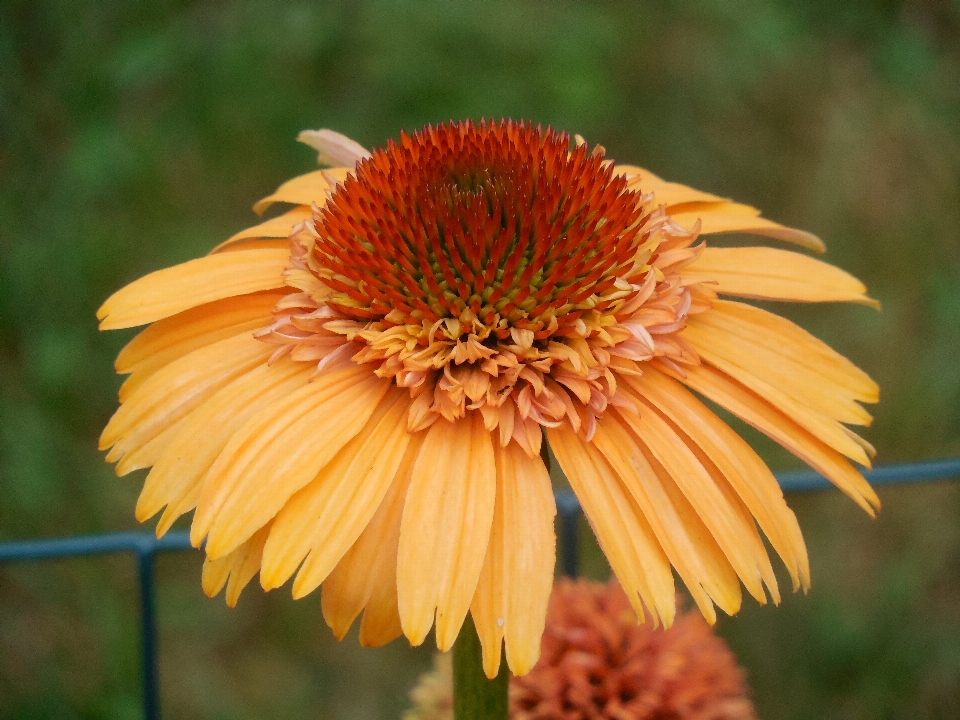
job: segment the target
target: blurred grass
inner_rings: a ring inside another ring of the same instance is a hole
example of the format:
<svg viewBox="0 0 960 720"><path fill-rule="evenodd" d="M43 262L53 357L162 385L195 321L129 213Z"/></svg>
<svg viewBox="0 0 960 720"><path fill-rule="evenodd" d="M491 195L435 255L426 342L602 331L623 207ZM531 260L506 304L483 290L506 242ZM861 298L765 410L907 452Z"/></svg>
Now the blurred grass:
<svg viewBox="0 0 960 720"><path fill-rule="evenodd" d="M871 372L884 391L868 436L885 462L960 454L960 7L955 0L668 2L157 2L129 4L8 0L0 5L0 540L133 528L132 510L142 474L118 480L96 452L96 437L117 402L112 360L130 333L97 334L93 313L110 292L147 271L196 256L254 219L248 207L286 178L312 168L313 154L292 140L301 128L332 126L370 147L429 122L480 116L525 118L581 133L619 160L644 165L662 176L756 205L769 217L817 232L831 247L826 258L860 276L885 307L880 315L861 307L808 307L787 313ZM960 485L942 484L882 491L885 511L873 522L837 493L791 498L810 546L815 587L809 596L788 596L780 609L753 605L719 624L750 673L763 719L960 717ZM201 596L197 556L175 555L160 560L161 677L167 718L398 718L408 684L428 662L429 649L409 650L402 641L377 651L359 650L354 637L338 645L322 623L316 601L248 590L235 612ZM0 717L138 717L135 586L127 559L113 558L0 568ZM584 549L589 573L605 575L604 562L588 540ZM791 458L757 441L775 469L793 467Z"/></svg>

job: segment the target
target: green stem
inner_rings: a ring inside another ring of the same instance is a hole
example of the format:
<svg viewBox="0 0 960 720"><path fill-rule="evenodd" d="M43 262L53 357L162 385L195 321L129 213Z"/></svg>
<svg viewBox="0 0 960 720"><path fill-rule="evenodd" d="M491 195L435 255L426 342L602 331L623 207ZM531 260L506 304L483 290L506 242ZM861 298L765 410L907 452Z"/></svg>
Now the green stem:
<svg viewBox="0 0 960 720"><path fill-rule="evenodd" d="M482 662L481 646L472 617L468 614L453 648L453 676L454 716L455 720L506 720L508 716L508 687L509 671L502 660L498 676L492 680L488 680L484 672Z"/></svg>

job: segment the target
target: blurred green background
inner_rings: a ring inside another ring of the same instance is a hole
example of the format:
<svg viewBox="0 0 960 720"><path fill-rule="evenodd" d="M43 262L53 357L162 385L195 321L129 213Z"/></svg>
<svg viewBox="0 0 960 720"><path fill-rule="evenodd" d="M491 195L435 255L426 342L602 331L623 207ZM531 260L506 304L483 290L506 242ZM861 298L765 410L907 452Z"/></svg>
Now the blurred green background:
<svg viewBox="0 0 960 720"><path fill-rule="evenodd" d="M874 426L866 432L883 463L960 455L960 4L957 0L610 2L134 2L0 1L0 541L130 529L142 473L118 480L96 450L96 437L117 403L112 358L133 332L97 334L94 312L108 294L145 272L192 258L253 221L250 205L290 176L313 169L315 154L293 140L302 128L332 127L370 147L429 122L482 116L524 118L580 133L621 161L644 165L662 176L761 207L768 217L819 233L830 246L826 258L861 277L884 306L882 314L859 306L789 308L787 314L865 367L883 387ZM787 597L779 609L747 603L739 616L718 623L748 671L763 719L960 718L960 482L881 490L885 510L874 522L836 492L790 498L809 542L813 592ZM253 586L233 612L200 593L200 559L190 552L158 561L162 702L167 718L397 718L416 675L429 664L430 648L359 649L354 635L338 645L320 619L317 595L295 604L284 590L266 596ZM0 567L0 718L138 718L136 591L132 559L117 557ZM588 537L583 549L588 574L601 578L609 571ZM757 440L775 470L796 467L794 460Z"/></svg>

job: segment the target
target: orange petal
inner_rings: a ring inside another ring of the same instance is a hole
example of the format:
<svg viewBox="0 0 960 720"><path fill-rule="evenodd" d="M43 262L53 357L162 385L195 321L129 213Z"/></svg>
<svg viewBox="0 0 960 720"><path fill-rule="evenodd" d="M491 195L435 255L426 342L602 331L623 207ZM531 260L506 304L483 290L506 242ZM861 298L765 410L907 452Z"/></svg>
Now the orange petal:
<svg viewBox="0 0 960 720"><path fill-rule="evenodd" d="M241 231L237 233L211 250L211 254L233 249L239 247L246 247L249 240L265 238L288 238L294 226L313 217L313 209L308 205L301 205L290 210L283 214Z"/></svg>
<svg viewBox="0 0 960 720"><path fill-rule="evenodd" d="M324 618L338 639L343 638L356 618L365 607L372 609L374 617L368 623L371 635L361 639L385 638L377 629L390 631L393 626L393 618L387 618L391 605L399 629L399 616L397 606L397 558L404 501L411 477L411 471L418 456L425 432L412 435L402 462L391 485L376 512L360 536L323 583L321 599Z"/></svg>
<svg viewBox="0 0 960 720"><path fill-rule="evenodd" d="M720 372L704 365L685 368L686 377L680 378L682 382L740 418L790 451L833 483L873 517L880 506L880 500L865 479L837 452L808 432L786 415L757 395Z"/></svg>
<svg viewBox="0 0 960 720"><path fill-rule="evenodd" d="M598 424L593 443L617 474L638 508L649 523L652 532L669 561L676 569L706 619L711 623L716 621L714 602L730 615L740 608L741 592L736 573L693 508L667 472L651 457L623 419L616 412L607 412Z"/></svg>
<svg viewBox="0 0 960 720"><path fill-rule="evenodd" d="M196 546L207 536L206 554L215 558L230 552L274 516L294 493L309 482L364 425L389 386L387 382L375 377L368 366L355 366L341 371L317 375L313 381L260 412L234 434L208 473L191 529L191 540Z"/></svg>
<svg viewBox="0 0 960 720"><path fill-rule="evenodd" d="M650 610L655 624L661 623L668 628L675 615L675 590L669 561L646 519L612 467L593 443L583 441L565 424L546 431L550 446L579 500L584 512L611 567L625 590L639 618L645 615L644 605Z"/></svg>
<svg viewBox="0 0 960 720"><path fill-rule="evenodd" d="M654 192L656 203L670 206L694 202L726 202L725 199L681 184L665 181L648 170L635 166L616 164L613 172L625 175L631 188L645 193Z"/></svg>
<svg viewBox="0 0 960 720"><path fill-rule="evenodd" d="M101 330L126 328L153 322L201 305L230 297L284 287L282 273L289 260L289 251L260 249L210 255L151 273L126 286L112 295L97 312Z"/></svg>
<svg viewBox="0 0 960 720"><path fill-rule="evenodd" d="M647 368L643 377L632 377L625 380L639 396L651 403L687 434L724 475L742 499L784 562L793 582L794 590L801 586L806 590L809 586L809 562L804 542L795 516L786 503L779 485L771 472L759 457L742 438L678 382L661 374L652 368Z"/></svg>
<svg viewBox="0 0 960 720"><path fill-rule="evenodd" d="M490 534L496 494L496 472L491 434L484 428L480 413L471 412L455 423L441 418L429 428L414 467L404 507L398 553L398 599L403 631L413 645L422 643L436 616L438 649L448 651L456 638L476 589Z"/></svg>
<svg viewBox="0 0 960 720"><path fill-rule="evenodd" d="M190 413L169 445L171 449L160 457L147 477L136 508L136 517L142 523L168 505L157 527L157 536L162 536L177 518L195 507L206 474L232 435L261 410L307 383L314 366L282 358L272 365L260 365L227 385Z"/></svg>
<svg viewBox="0 0 960 720"><path fill-rule="evenodd" d="M622 417L683 494L715 540L723 554L753 597L760 603L767 602L761 583L766 583L777 598L777 585L770 562L751 515L744 509L735 495L727 495L667 421L641 401L639 414L624 413Z"/></svg>
<svg viewBox="0 0 960 720"><path fill-rule="evenodd" d="M398 609L398 596L395 578L392 574L390 583L378 583L374 585L373 591L365 607L358 634L358 641L362 647L380 647L394 640L402 634L402 627Z"/></svg>
<svg viewBox="0 0 960 720"><path fill-rule="evenodd" d="M747 305L748 313L729 313L728 306L741 304L718 300L716 310L691 317L682 337L690 342L702 359L765 398L831 447L868 467L873 449L839 423L869 424L871 416L856 403L855 397L870 397L872 381L848 361L814 338L782 318L775 323L762 315L773 315ZM818 352L823 364L815 365L810 358L818 358ZM759 318L767 323L752 322L760 312ZM848 378L842 374L849 369Z"/></svg>
<svg viewBox="0 0 960 720"><path fill-rule="evenodd" d="M278 514L265 549L261 582L266 590L280 587L308 557L297 576L293 589L294 598L301 598L319 586L357 539L379 506L401 463L410 437L405 426L410 401L408 391L392 387L364 427L317 476L290 498Z"/></svg>
<svg viewBox="0 0 960 720"><path fill-rule="evenodd" d="M183 424L185 418L180 418L147 442L119 458L115 470L116 474L121 477L126 475L135 470L151 467L159 460L173 441ZM120 450L115 455L120 455Z"/></svg>
<svg viewBox="0 0 960 720"><path fill-rule="evenodd" d="M120 394L120 401L124 403L131 393L157 370L191 351L244 332L252 332L269 324L273 307L284 294L278 293L255 293L206 304L153 323L130 341L121 351L114 365L118 373L133 373L123 384Z"/></svg>
<svg viewBox="0 0 960 720"><path fill-rule="evenodd" d="M118 452L125 454L141 447L189 413L225 385L266 360L272 349L247 334L242 334L188 353L151 376L115 413L100 436L100 449L116 445Z"/></svg>
<svg viewBox="0 0 960 720"><path fill-rule="evenodd" d="M270 528L269 523L229 554L216 560L205 558L202 574L202 586L208 597L214 597L226 585L226 602L229 607L235 607L242 591L259 570L262 551Z"/></svg>
<svg viewBox="0 0 960 720"><path fill-rule="evenodd" d="M493 523L483 568L471 608L483 650L483 662L486 675L492 679L499 672L502 642L506 638L507 660L513 673L520 676L529 672L538 659L555 564L555 547L554 520L556 509L549 475L541 459L529 457L515 442L504 448L494 446L497 469L497 492Z"/></svg>
<svg viewBox="0 0 960 720"><path fill-rule="evenodd" d="M272 194L259 201L252 207L257 214L261 214L272 204L278 202L309 206L314 203L321 207L325 204L328 190L332 189L331 179L335 182L343 180L350 170L346 168L334 168L334 169L314 171L294 178L284 183Z"/></svg>
<svg viewBox="0 0 960 720"><path fill-rule="evenodd" d="M710 289L722 294L759 299L798 302L856 302L880 309L878 302L866 296L866 287L853 276L834 266L798 253L765 247L719 248L707 246L694 262L682 268L680 272L684 282L711 282Z"/></svg>
<svg viewBox="0 0 960 720"><path fill-rule="evenodd" d="M787 227L766 219L742 211L738 208L728 208L722 205L713 208L676 213L670 213L672 219L682 226L692 230L700 220L700 235L719 233L740 233L760 235L790 242L820 253L826 250L824 243L816 236L808 232Z"/></svg>

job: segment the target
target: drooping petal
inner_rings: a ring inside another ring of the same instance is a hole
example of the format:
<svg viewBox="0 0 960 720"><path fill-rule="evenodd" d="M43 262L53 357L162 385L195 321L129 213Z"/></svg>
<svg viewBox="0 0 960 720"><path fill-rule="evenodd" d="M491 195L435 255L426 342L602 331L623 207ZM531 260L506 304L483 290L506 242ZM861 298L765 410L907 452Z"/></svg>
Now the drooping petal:
<svg viewBox="0 0 960 720"><path fill-rule="evenodd" d="M338 639L343 638L360 612L370 612L373 617L366 623L367 633L362 632L365 623L361 622L361 641L370 644L384 644L401 634L397 597L397 558L404 502L412 474L412 468L418 456L426 432L412 435L394 480L366 528L323 583L321 597L324 618Z"/></svg>
<svg viewBox="0 0 960 720"><path fill-rule="evenodd" d="M762 583L766 583L777 598L777 585L766 551L757 532L752 516L741 508L739 499L724 493L690 449L664 419L646 404L641 404L639 414L623 413L623 418L684 495L714 539L724 555L750 593L760 603L766 603Z"/></svg>
<svg viewBox="0 0 960 720"><path fill-rule="evenodd" d="M309 206L315 202L319 207L324 204L328 192L331 188L330 180L341 181L348 171L346 168L314 171L294 178L284 183L272 194L259 201L252 207L257 214L261 214L271 205L278 202Z"/></svg>
<svg viewBox="0 0 960 720"><path fill-rule="evenodd" d="M666 205L669 211L672 206L689 203L706 203L727 202L723 198L677 183L666 181L643 168L619 163L614 166L614 171L627 177L630 185L644 193L654 192L657 203Z"/></svg>
<svg viewBox="0 0 960 720"><path fill-rule="evenodd" d="M210 557L216 558L230 552L274 516L292 495L311 480L364 425L390 385L376 377L366 367L355 366L341 371L320 374L311 382L261 411L233 435L208 473L191 529L191 540L196 546L207 537L206 551Z"/></svg>
<svg viewBox="0 0 960 720"><path fill-rule="evenodd" d="M115 368L119 374L147 370L154 371L191 351L220 340L269 324L271 310L283 294L274 292L264 292L229 298L199 306L154 323L135 336L120 352L115 362Z"/></svg>
<svg viewBox="0 0 960 720"><path fill-rule="evenodd" d="M437 647L444 652L451 647L458 633L475 592L489 539L496 495L496 471L492 440L478 413L471 414L455 423L440 419L429 428L414 467L403 510L397 571L399 607L404 633L413 645L421 644L436 617Z"/></svg>
<svg viewBox="0 0 960 720"><path fill-rule="evenodd" d="M825 252L826 246L818 237L808 232L784 226L767 219L719 206L715 209L696 210L682 213L671 213L671 218L680 225L692 230L699 220L701 235L717 233L741 233L765 236L796 244L819 253Z"/></svg>
<svg viewBox="0 0 960 720"><path fill-rule="evenodd" d="M859 420L870 417L851 401L872 402L878 401L879 388L869 376L827 345L785 318L743 303L717 300L711 312L697 315L690 319L690 325L711 333L701 344L711 343L717 354L727 358L733 354L731 346L751 351L735 362L755 375L781 387L798 401L844 422L854 422L840 417L848 414ZM846 404L831 404L831 398L850 399ZM850 408L856 407L860 414Z"/></svg>
<svg viewBox="0 0 960 720"><path fill-rule="evenodd" d="M256 293L219 301L198 307L152 324L139 334L121 351L116 363L117 372L130 374L120 388L119 397L121 403L126 402L133 392L158 370L189 352L241 333L251 332L270 324L270 311L283 294L275 293Z"/></svg>
<svg viewBox="0 0 960 720"><path fill-rule="evenodd" d="M146 468L155 464L175 438L185 418L179 418L152 439L127 453L120 458L115 468L115 472L121 477L135 470ZM118 457L123 451L122 447L114 446L110 453L117 452Z"/></svg>
<svg viewBox="0 0 960 720"><path fill-rule="evenodd" d="M265 549L260 583L268 590L279 587L301 567L293 587L293 595L296 600L313 591L326 577L356 540L378 508L398 469L410 438L405 426L409 402L408 393L393 387L380 402L365 426L317 476L290 498L277 515Z"/></svg>
<svg viewBox="0 0 960 720"><path fill-rule="evenodd" d="M142 446L166 430L231 381L265 361L270 353L270 348L254 339L250 334L244 333L190 352L154 374L121 405L104 430L100 439L101 450L113 446L120 455L126 454Z"/></svg>
<svg viewBox="0 0 960 720"><path fill-rule="evenodd" d="M676 569L706 619L712 623L716 620L713 602L730 615L740 608L741 592L737 574L694 509L670 476L648 453L623 418L611 411L599 422L593 443L614 470L649 524L653 534L669 561Z"/></svg>
<svg viewBox="0 0 960 720"><path fill-rule="evenodd" d="M101 330L126 328L145 324L175 315L189 309L226 298L284 287L282 273L289 260L289 251L282 249L253 249L207 256L151 273L131 283L112 295L97 312Z"/></svg>
<svg viewBox="0 0 960 720"><path fill-rule="evenodd" d="M710 287L717 293L764 300L776 300L798 302L852 302L868 305L879 309L879 303L866 295L866 287L856 278L835 266L795 252L763 247L724 248L706 247L694 262L681 269L680 274L685 282L697 281L711 283Z"/></svg>
<svg viewBox="0 0 960 720"><path fill-rule="evenodd" d="M305 130L300 132L297 137L297 141L308 145L318 151L318 164L336 167L354 167L360 160L371 157L371 153L365 148L345 135L329 129L321 129L317 130Z"/></svg>
<svg viewBox="0 0 960 720"><path fill-rule="evenodd" d="M278 216L267 220L259 224L240 231L215 247L210 253L211 254L243 248L248 248L250 241L260 239L287 239L294 226L312 217L314 209L308 205L300 205Z"/></svg>
<svg viewBox="0 0 960 720"><path fill-rule="evenodd" d="M263 364L230 383L189 414L171 444L172 450L161 456L147 477L136 508L137 519L142 523L167 506L157 528L157 536L162 536L178 517L194 508L200 494L204 477L233 434L254 416L272 403L285 397L298 388L306 385L313 370L311 366L293 362L288 358L282 358L272 365Z"/></svg>
<svg viewBox="0 0 960 720"><path fill-rule="evenodd" d="M644 617L644 606L651 612L654 623L670 627L676 611L673 579L668 558L650 525L621 481L618 475L593 443L585 442L566 425L545 430L550 446L579 500L584 512L613 571L625 589L638 616Z"/></svg>
<svg viewBox="0 0 960 720"><path fill-rule="evenodd" d="M205 558L202 574L202 588L209 597L215 597L226 584L226 598L227 605L232 608L236 606L242 591L259 570L263 547L270 529L269 523L230 553L216 560Z"/></svg>
<svg viewBox="0 0 960 720"><path fill-rule="evenodd" d="M517 675L526 674L538 660L555 563L555 545L554 520L556 509L548 472L540 458L532 458L514 442L502 448L495 442L497 489L495 509L489 544L471 610L483 650L483 666L488 679L495 677L500 669L501 645L505 639L507 660L511 671Z"/></svg>
<svg viewBox="0 0 960 720"><path fill-rule="evenodd" d="M880 506L880 501L875 492L863 477L842 455L808 432L789 417L757 395L722 373L705 365L686 369L682 382L740 418L787 449L833 483L873 517Z"/></svg>
<svg viewBox="0 0 960 720"><path fill-rule="evenodd" d="M652 368L647 368L642 377L631 377L626 380L639 396L651 403L685 433L719 469L738 493L784 562L796 589L801 586L806 590L809 586L809 562L804 542L795 515L786 504L781 488L767 466L742 438L678 382L661 374Z"/></svg>

